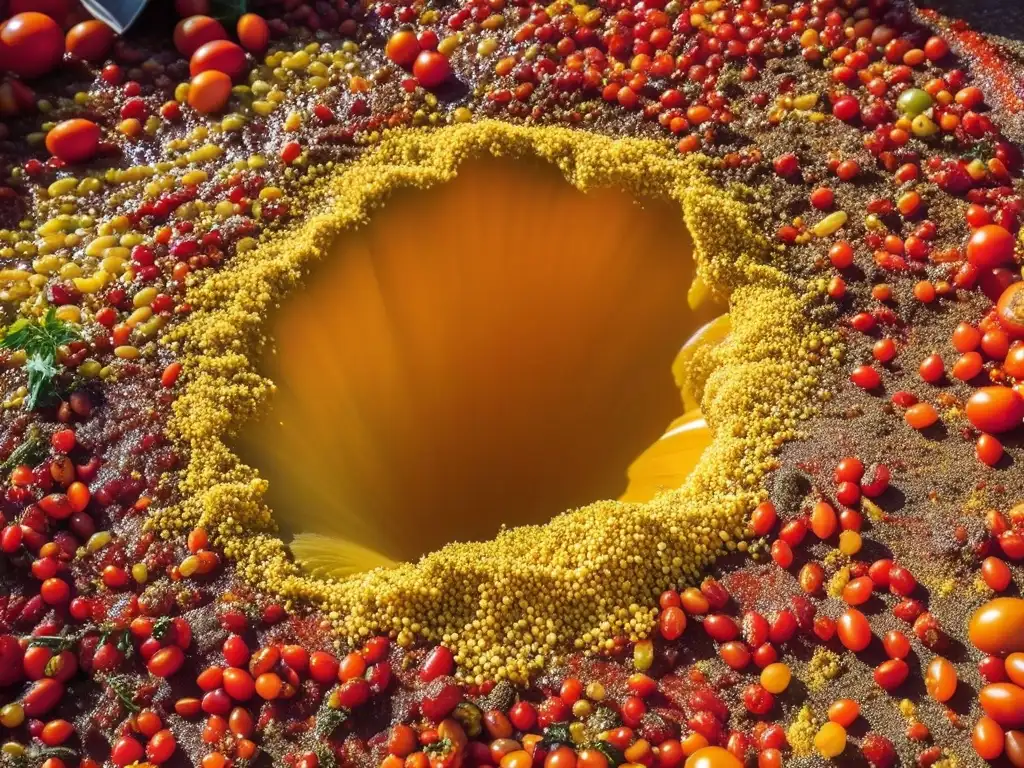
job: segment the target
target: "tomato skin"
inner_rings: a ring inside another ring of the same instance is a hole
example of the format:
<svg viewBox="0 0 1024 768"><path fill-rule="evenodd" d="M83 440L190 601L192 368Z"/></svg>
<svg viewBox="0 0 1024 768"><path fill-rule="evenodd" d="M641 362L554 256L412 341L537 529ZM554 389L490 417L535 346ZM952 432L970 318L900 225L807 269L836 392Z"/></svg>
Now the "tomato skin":
<svg viewBox="0 0 1024 768"><path fill-rule="evenodd" d="M226 74L233 80L239 79L246 71L248 66L244 50L238 45L227 40L213 40L202 45L193 53L190 59L190 75L194 77L203 72L211 70L217 70Z"/></svg>
<svg viewBox="0 0 1024 768"><path fill-rule="evenodd" d="M209 42L228 39L227 33L222 24L212 17L197 14L183 19L177 23L174 30L173 37L175 48L186 58L190 57L203 45Z"/></svg>
<svg viewBox="0 0 1024 768"><path fill-rule="evenodd" d="M50 16L34 11L26 11L12 16L0 24L0 57L5 63L5 67L18 76L30 79L46 74L58 66L63 56L65 44L64 35L60 27Z"/></svg>
<svg viewBox="0 0 1024 768"><path fill-rule="evenodd" d="M208 70L193 77L190 82L187 98L188 104L197 112L204 114L216 112L222 109L230 98L232 85L231 78L226 74L217 70Z"/></svg>
<svg viewBox="0 0 1024 768"><path fill-rule="evenodd" d="M1000 433L1018 428L1024 418L1024 397L1012 388L1001 386L987 386L977 389L968 399L965 410L968 420L980 431L988 433Z"/></svg>
<svg viewBox="0 0 1024 768"><path fill-rule="evenodd" d="M67 163L75 163L87 161L94 156L98 148L101 135L100 127L92 121L80 118L76 118L60 122L47 133L45 143L48 151L54 156Z"/></svg>
<svg viewBox="0 0 1024 768"><path fill-rule="evenodd" d="M114 40L115 34L112 29L101 21L92 19L77 24L70 29L65 38L65 47L68 53L82 60L90 62L98 62L105 58Z"/></svg>
<svg viewBox="0 0 1024 768"><path fill-rule="evenodd" d="M1013 261L1014 247L1015 243L1013 235L1004 227L992 223L978 228L972 234L967 244L966 251L969 262L981 268L995 268Z"/></svg>
<svg viewBox="0 0 1024 768"><path fill-rule="evenodd" d="M1007 287L1001 294L997 302L997 314L1000 323L1009 335L1016 339L1024 339L1024 281L1018 281Z"/></svg>

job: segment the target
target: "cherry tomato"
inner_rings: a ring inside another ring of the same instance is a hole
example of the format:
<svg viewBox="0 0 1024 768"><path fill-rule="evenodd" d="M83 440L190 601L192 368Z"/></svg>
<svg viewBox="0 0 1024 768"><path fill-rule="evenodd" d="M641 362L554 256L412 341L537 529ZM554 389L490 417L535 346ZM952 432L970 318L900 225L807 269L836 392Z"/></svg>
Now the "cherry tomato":
<svg viewBox="0 0 1024 768"><path fill-rule="evenodd" d="M413 64L413 74L422 86L430 90L438 87L448 80L452 74L452 70L448 60L444 55L436 51L425 50L418 54Z"/></svg>
<svg viewBox="0 0 1024 768"><path fill-rule="evenodd" d="M997 312L1000 324L1013 338L1020 339L1024 338L1024 281L1018 281L1007 287L1001 294L997 303Z"/></svg>
<svg viewBox="0 0 1024 768"><path fill-rule="evenodd" d="M236 32L240 43L247 50L253 53L259 53L266 49L269 41L270 31L268 24L262 16L254 13L246 13L239 18L236 27Z"/></svg>
<svg viewBox="0 0 1024 768"><path fill-rule="evenodd" d="M1014 247L1015 243L1013 235L1004 227L992 223L978 228L972 234L967 245L966 252L969 262L981 268L994 268L1013 261Z"/></svg>
<svg viewBox="0 0 1024 768"><path fill-rule="evenodd" d="M76 118L60 122L48 132L45 141L47 149L51 154L67 163L77 163L86 161L92 158L96 153L101 135L100 127L90 120L80 118Z"/></svg>
<svg viewBox="0 0 1024 768"><path fill-rule="evenodd" d="M977 722L972 732L972 745L980 757L985 760L994 760L1002 754L1004 746L1004 733L1002 728L993 718L983 715Z"/></svg>
<svg viewBox="0 0 1024 768"><path fill-rule="evenodd" d="M940 702L945 702L952 698L957 688L958 678L956 670L952 663L943 657L936 657L928 665L925 676L926 690L933 699Z"/></svg>
<svg viewBox="0 0 1024 768"><path fill-rule="evenodd" d="M998 386L988 386L977 389L968 399L965 410L968 419L978 430L989 433L1001 433L1019 427L1024 419L1024 396L1010 387Z"/></svg>
<svg viewBox="0 0 1024 768"><path fill-rule="evenodd" d="M850 650L857 652L864 650L870 644L872 635L869 623L864 615L858 610L851 608L844 612L840 617L837 623L837 633L842 644Z"/></svg>
<svg viewBox="0 0 1024 768"><path fill-rule="evenodd" d="M184 654L181 648L177 646L168 646L157 651L147 662L147 667L151 674L157 677L166 678L171 676L179 670L184 662Z"/></svg>
<svg viewBox="0 0 1024 768"><path fill-rule="evenodd" d="M188 104L199 113L204 114L216 112L222 109L230 98L232 86L231 78L226 74L217 70L210 70L199 73L190 80L187 98Z"/></svg>
<svg viewBox="0 0 1024 768"><path fill-rule="evenodd" d="M175 27L173 35L174 45L181 55L187 58L191 57L201 46L209 42L228 39L227 33L222 24L208 15L193 15L179 21Z"/></svg>
<svg viewBox="0 0 1024 768"><path fill-rule="evenodd" d="M84 61L95 62L103 60L113 43L115 34L109 26L98 20L94 19L78 23L69 30L65 38L65 47L68 53Z"/></svg>
<svg viewBox="0 0 1024 768"><path fill-rule="evenodd" d="M233 80L238 80L246 71L248 67L245 52L240 46L227 40L218 39L203 44L192 54L189 65L190 73L193 77L205 71L215 70L225 73Z"/></svg>
<svg viewBox="0 0 1024 768"><path fill-rule="evenodd" d="M874 671L874 679L879 686L888 691L891 691L900 686L907 678L909 674L909 668L905 661L901 659L890 659L878 665Z"/></svg>
<svg viewBox="0 0 1024 768"><path fill-rule="evenodd" d="M0 24L0 60L4 61L6 68L18 76L30 79L46 74L58 66L63 56L65 47L65 37L60 27L50 16L34 11L16 14Z"/></svg>
<svg viewBox="0 0 1024 768"><path fill-rule="evenodd" d="M411 67L421 51L421 46L414 32L410 30L397 30L388 40L385 47L385 54L394 63L406 68Z"/></svg>
<svg viewBox="0 0 1024 768"><path fill-rule="evenodd" d="M979 694L979 701L984 712L1004 728L1024 728L1024 689L1011 683L995 683L983 687Z"/></svg>

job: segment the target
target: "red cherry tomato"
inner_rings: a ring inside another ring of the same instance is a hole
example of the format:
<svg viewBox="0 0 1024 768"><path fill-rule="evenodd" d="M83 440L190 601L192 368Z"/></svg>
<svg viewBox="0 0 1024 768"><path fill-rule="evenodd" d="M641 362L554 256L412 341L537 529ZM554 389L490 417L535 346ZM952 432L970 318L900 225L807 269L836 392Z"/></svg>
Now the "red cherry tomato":
<svg viewBox="0 0 1024 768"><path fill-rule="evenodd" d="M451 67L446 57L436 51L421 51L413 63L413 74L424 88L433 89L438 87L448 80L452 73Z"/></svg>
<svg viewBox="0 0 1024 768"><path fill-rule="evenodd" d="M1014 247L1015 242L1012 234L1004 227L992 223L978 228L972 234L967 245L966 251L969 262L981 268L994 268L1013 261Z"/></svg>
<svg viewBox="0 0 1024 768"><path fill-rule="evenodd" d="M190 59L190 73L193 77L205 71L214 70L223 72L234 80L239 78L247 71L247 62L244 50L238 45L227 40L213 40L202 45L193 53Z"/></svg>
<svg viewBox="0 0 1024 768"><path fill-rule="evenodd" d="M228 36L222 24L217 20L205 15L193 15L179 21L175 27L173 35L174 45L181 55L185 57L190 57L204 44L218 40L226 40Z"/></svg>

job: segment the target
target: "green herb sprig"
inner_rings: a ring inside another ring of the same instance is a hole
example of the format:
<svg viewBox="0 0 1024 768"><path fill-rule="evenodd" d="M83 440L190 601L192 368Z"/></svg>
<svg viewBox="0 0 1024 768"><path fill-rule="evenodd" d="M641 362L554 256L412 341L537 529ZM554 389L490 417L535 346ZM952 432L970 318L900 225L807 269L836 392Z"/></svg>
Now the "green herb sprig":
<svg viewBox="0 0 1024 768"><path fill-rule="evenodd" d="M56 317L56 310L51 306L43 318L37 322L24 318L17 320L9 327L0 343L0 348L24 351L27 355L26 368L28 375L28 393L26 404L30 410L48 402L56 396L55 382L60 372L57 366L58 348L79 338L78 333L68 324Z"/></svg>

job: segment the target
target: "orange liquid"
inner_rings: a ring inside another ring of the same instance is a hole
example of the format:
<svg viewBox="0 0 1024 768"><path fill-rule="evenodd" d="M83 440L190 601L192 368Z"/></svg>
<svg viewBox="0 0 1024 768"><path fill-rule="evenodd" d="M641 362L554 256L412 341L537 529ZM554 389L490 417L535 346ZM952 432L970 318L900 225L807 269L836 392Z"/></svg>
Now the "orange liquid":
<svg viewBox="0 0 1024 768"><path fill-rule="evenodd" d="M504 525L543 523L560 511L624 492L627 468L683 410L670 366L683 340L716 312L710 306L691 312L685 297L693 276L692 243L675 205L649 201L642 207L621 191L578 192L552 169L521 162L468 162L453 182L424 191L399 190L364 229L343 235L309 276L306 287L287 300L270 322L276 348L262 366L278 387L269 412L241 435L239 451L270 482L269 499L286 539L297 534L296 555L334 576L412 558L455 540L489 539ZM687 436L673 476L685 476L707 441L707 430ZM641 478L635 498L657 492L657 479Z"/></svg>

